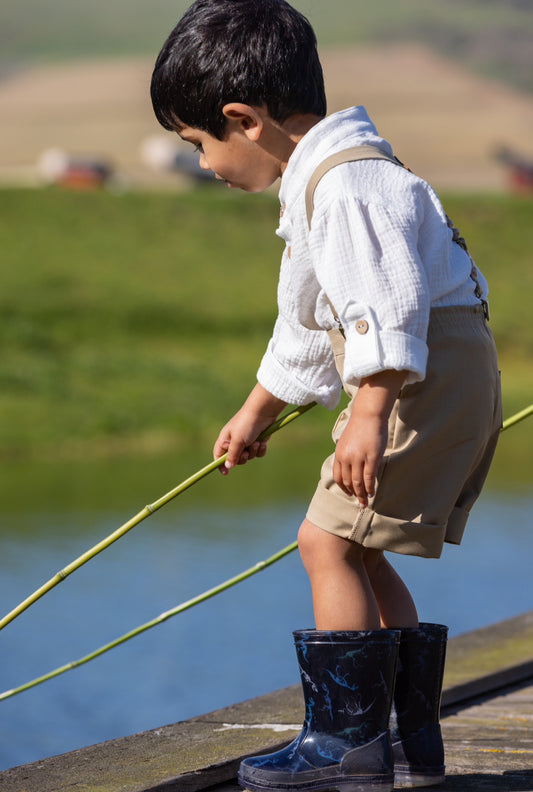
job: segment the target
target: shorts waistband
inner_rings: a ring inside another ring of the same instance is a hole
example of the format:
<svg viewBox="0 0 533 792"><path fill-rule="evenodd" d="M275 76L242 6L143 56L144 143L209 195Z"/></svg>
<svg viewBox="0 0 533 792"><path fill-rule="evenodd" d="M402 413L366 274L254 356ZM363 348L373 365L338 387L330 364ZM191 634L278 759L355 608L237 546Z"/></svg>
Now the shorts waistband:
<svg viewBox="0 0 533 792"><path fill-rule="evenodd" d="M461 331L471 329L475 327L483 328L487 322L486 314L482 304L467 306L449 306L432 308L430 312L428 331L428 335L431 333L447 331L448 332L452 329Z"/></svg>

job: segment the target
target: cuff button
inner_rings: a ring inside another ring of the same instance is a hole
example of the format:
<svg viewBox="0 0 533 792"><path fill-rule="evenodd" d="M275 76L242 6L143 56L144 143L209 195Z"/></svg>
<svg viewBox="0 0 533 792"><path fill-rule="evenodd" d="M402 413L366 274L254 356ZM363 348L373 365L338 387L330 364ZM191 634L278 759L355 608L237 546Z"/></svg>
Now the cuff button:
<svg viewBox="0 0 533 792"><path fill-rule="evenodd" d="M358 320L355 326L356 330L360 335L364 335L368 332L369 328L368 322L365 320Z"/></svg>

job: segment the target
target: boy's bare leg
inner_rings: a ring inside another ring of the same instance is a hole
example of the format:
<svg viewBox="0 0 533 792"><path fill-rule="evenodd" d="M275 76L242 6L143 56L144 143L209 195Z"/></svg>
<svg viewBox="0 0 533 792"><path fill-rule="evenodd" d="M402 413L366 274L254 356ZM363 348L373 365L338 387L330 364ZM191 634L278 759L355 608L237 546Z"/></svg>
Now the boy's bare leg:
<svg viewBox="0 0 533 792"><path fill-rule="evenodd" d="M359 545L324 531L306 519L302 524L298 537L300 554L311 583L316 630L377 630L380 626L395 627L418 626L416 609L407 588L379 551L369 551Z"/></svg>
<svg viewBox="0 0 533 792"><path fill-rule="evenodd" d="M375 630L380 628L380 614L378 606L364 562L364 551L362 547L322 530L306 519L300 528L298 539L300 555L311 584L316 630Z"/></svg>
<svg viewBox="0 0 533 792"><path fill-rule="evenodd" d="M385 557L382 551L370 549L365 549L364 560L374 594L377 601L380 613L382 627L390 629L418 627L418 616L416 606L406 585Z"/></svg>

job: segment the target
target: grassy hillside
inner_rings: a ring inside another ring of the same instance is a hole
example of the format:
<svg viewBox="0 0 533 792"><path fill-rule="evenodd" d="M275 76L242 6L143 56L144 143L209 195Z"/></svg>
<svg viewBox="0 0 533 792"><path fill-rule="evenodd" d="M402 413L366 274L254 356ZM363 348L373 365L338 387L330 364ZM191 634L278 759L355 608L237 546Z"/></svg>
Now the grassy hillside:
<svg viewBox="0 0 533 792"><path fill-rule="evenodd" d="M281 242L273 233L277 219L277 202L269 196L243 196L212 186L186 195L83 193L71 194L59 191L0 191L0 243L5 264L0 271L0 349L0 456L4 459L113 455L131 452L153 453L200 443L208 449L222 422L230 416L250 387L275 316L275 295ZM492 327L498 341L504 378L505 414L509 415L533 401L533 374L530 363L533 351L529 296L533 288L531 202L515 198L449 196L444 199L448 211L465 234L491 285ZM526 430L510 430L502 466L516 463L529 470L533 420ZM291 430L290 443L300 431L323 436L332 419L328 411L320 410L299 429Z"/></svg>
<svg viewBox="0 0 533 792"><path fill-rule="evenodd" d="M145 445L158 447L160 433L191 439L195 432L212 427L215 417L229 412L252 377L258 354L267 338L274 311L276 275L280 244L271 232L276 222L276 207L270 199L247 201L216 191L183 196L86 194L12 191L0 193L3 252L8 265L1 271L2 355L0 398L0 447L9 455L90 443L97 446L139 436Z"/></svg>
<svg viewBox="0 0 533 792"><path fill-rule="evenodd" d="M322 45L350 45L360 42L414 41L423 43L457 59L486 74L499 77L528 90L533 90L533 10L530 3L513 1L503 3L496 0L441 0L437 3L424 0L382 0L378 4L356 0L294 0L294 5L308 16L316 28ZM69 0L50 0L45 5L39 0L25 0L25 3L4 3L0 9L0 66L5 71L29 60L109 55L155 54L165 35L190 3L186 0L96 0L89 3L73 3Z"/></svg>

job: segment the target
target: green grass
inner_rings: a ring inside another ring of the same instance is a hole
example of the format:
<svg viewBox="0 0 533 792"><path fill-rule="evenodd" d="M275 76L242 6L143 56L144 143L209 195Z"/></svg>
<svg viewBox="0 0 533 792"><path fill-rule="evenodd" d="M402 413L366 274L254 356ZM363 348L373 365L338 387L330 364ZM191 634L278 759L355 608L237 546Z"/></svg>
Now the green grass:
<svg viewBox="0 0 533 792"><path fill-rule="evenodd" d="M39 449L142 435L147 444L160 442L160 433L191 434L213 420L213 405L223 414L233 408L241 394L243 374L250 383L274 315L276 275L280 244L272 232L278 214L274 202L261 197L250 201L214 190L178 197L152 195L70 194L58 192L9 191L1 194L4 262L1 279L2 363L0 371L1 447L5 453L17 454Z"/></svg>
<svg viewBox="0 0 533 792"><path fill-rule="evenodd" d="M0 384L0 454L4 459L123 455L131 452L154 453L198 445L209 450L221 424L236 410L254 382L257 367L276 315L276 290L281 242L274 234L279 210L273 196L245 196L218 189L218 185L182 195L156 194L69 193L56 190L0 190L0 241L4 263L0 275L1 347ZM533 333L530 320L533 240L530 200L506 197L444 196L445 207L471 243L471 248L491 284L492 327L500 347L506 416L533 402ZM509 432L502 458L502 470L516 460L528 469L533 421ZM318 410L287 431L285 442L293 444L306 435L322 443L332 418L328 411Z"/></svg>

